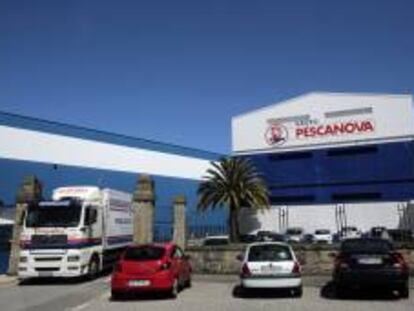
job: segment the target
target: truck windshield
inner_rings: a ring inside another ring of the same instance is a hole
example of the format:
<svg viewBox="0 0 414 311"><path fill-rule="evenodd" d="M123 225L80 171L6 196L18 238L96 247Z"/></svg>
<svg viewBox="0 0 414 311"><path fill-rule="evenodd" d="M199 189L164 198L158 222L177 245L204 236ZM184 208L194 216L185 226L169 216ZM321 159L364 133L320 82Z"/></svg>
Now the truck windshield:
<svg viewBox="0 0 414 311"><path fill-rule="evenodd" d="M26 222L26 227L75 227L79 224L81 213L81 208L80 204L76 204L72 202L68 201L62 201L60 202L40 202L39 204L30 206L27 211Z"/></svg>

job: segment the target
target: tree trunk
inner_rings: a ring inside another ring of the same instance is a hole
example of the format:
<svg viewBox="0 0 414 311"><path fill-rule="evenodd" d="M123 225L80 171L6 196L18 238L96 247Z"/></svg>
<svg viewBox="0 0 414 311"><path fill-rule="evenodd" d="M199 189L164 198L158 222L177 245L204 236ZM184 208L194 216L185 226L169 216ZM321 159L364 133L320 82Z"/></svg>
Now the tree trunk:
<svg viewBox="0 0 414 311"><path fill-rule="evenodd" d="M236 243L239 242L240 235L239 232L238 212L234 206L230 205L229 208L229 226L230 240L232 243Z"/></svg>

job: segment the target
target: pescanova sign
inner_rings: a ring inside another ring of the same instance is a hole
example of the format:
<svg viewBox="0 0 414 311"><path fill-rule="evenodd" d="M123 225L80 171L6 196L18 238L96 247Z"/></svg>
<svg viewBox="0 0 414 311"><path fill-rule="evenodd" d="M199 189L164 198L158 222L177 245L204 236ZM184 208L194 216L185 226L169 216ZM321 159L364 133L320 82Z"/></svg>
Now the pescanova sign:
<svg viewBox="0 0 414 311"><path fill-rule="evenodd" d="M368 119L364 120L356 120L344 121L320 124L318 120L314 120L306 124L299 123L295 123L293 128L280 124L270 124L265 133L265 139L268 145L275 146L279 146L285 144L288 140L293 138L302 140L305 139L335 137L340 136L371 133L375 131L375 121Z"/></svg>

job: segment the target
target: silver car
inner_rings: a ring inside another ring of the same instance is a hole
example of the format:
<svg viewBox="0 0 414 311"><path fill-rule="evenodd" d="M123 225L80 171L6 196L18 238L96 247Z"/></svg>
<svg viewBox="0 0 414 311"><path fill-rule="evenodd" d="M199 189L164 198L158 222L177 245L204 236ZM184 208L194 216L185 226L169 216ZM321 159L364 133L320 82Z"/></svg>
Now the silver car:
<svg viewBox="0 0 414 311"><path fill-rule="evenodd" d="M293 296L302 297L302 288L301 267L292 249L288 244L280 242L261 242L250 244L247 248L244 254L237 258L242 261L242 267L240 277L242 291L255 288L290 289Z"/></svg>

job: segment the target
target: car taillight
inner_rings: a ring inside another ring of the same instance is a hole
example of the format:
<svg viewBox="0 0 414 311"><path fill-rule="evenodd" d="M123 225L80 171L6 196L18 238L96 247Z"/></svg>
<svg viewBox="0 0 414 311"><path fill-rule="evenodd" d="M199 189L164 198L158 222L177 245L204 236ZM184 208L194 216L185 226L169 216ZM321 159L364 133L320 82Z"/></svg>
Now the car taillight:
<svg viewBox="0 0 414 311"><path fill-rule="evenodd" d="M115 266L115 272L119 272L122 273L122 265L119 261Z"/></svg>
<svg viewBox="0 0 414 311"><path fill-rule="evenodd" d="M251 273L248 267L247 263L244 263L242 267L241 273L242 277L250 276L251 274Z"/></svg>
<svg viewBox="0 0 414 311"><path fill-rule="evenodd" d="M160 267L160 270L168 270L170 269L172 265L171 262L165 262L167 263L163 263Z"/></svg>
<svg viewBox="0 0 414 311"><path fill-rule="evenodd" d="M301 268L299 263L295 261L294 264L292 271L293 274L300 274L301 272Z"/></svg>
<svg viewBox="0 0 414 311"><path fill-rule="evenodd" d="M404 258L400 253L394 252L396 253L392 253L393 267L396 268L403 270L408 272L408 265L404 259Z"/></svg>

